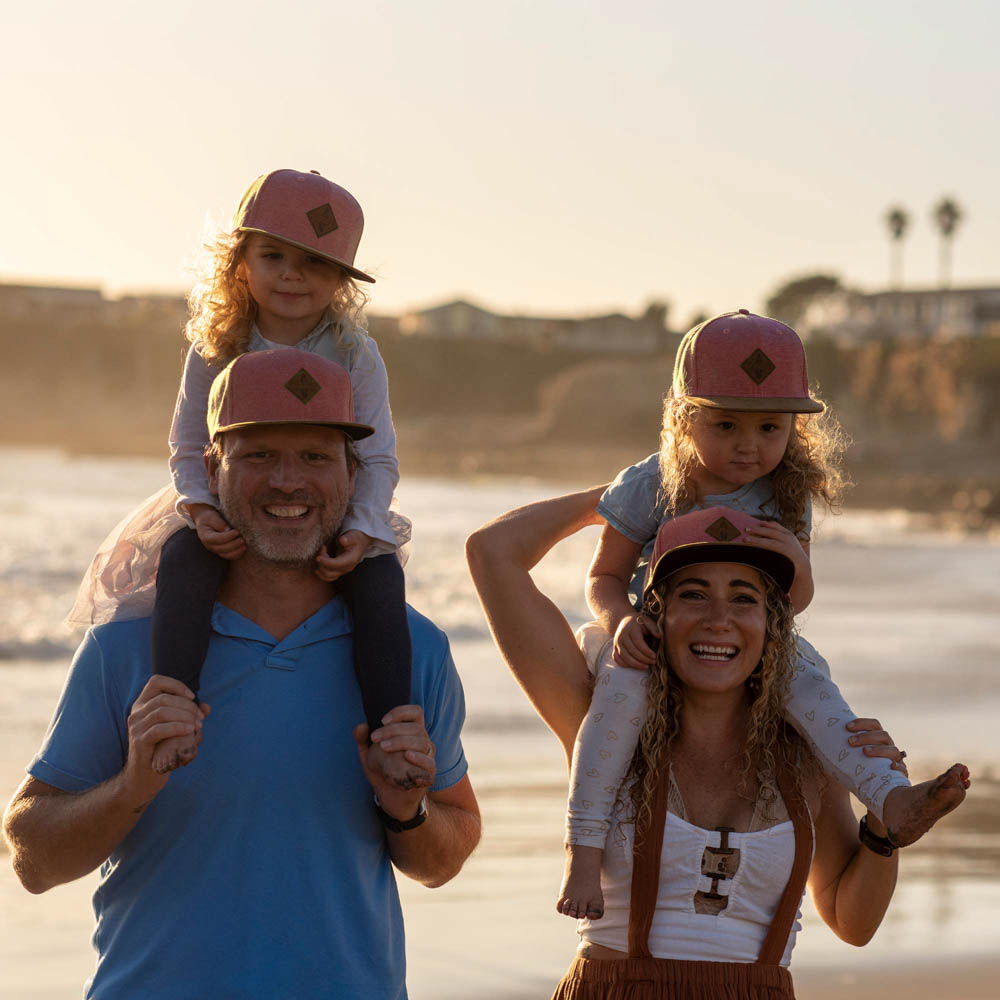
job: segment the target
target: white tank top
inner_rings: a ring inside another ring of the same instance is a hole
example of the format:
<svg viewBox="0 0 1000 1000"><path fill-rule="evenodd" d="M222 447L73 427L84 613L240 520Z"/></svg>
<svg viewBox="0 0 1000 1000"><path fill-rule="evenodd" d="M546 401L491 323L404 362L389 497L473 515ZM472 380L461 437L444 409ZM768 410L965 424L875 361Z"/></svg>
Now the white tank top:
<svg viewBox="0 0 1000 1000"><path fill-rule="evenodd" d="M694 826L668 811L662 848L658 899L648 942L651 955L658 958L755 963L792 870L795 847L793 824L789 820L756 832L724 834ZM602 879L606 913L599 921L579 920L578 931L583 940L627 953L630 895L635 825L613 822L607 841ZM780 964L787 967L801 922L799 909ZM724 836L727 848L739 853L722 853Z"/></svg>

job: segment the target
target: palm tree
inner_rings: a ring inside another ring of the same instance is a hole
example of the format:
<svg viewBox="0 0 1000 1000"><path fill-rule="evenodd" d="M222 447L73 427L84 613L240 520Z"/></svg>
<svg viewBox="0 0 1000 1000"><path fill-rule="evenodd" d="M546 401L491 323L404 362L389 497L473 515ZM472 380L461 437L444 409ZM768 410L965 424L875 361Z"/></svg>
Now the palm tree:
<svg viewBox="0 0 1000 1000"><path fill-rule="evenodd" d="M951 273L951 250L954 233L963 216L963 212L959 205L952 199L944 196L933 209L932 218L941 234L940 263L940 284L942 288L946 288L950 285Z"/></svg>
<svg viewBox="0 0 1000 1000"><path fill-rule="evenodd" d="M902 283L902 241L910 222L910 216L904 208L897 205L889 209L886 214L885 220L890 232L890 267L889 271L890 287L899 288Z"/></svg>

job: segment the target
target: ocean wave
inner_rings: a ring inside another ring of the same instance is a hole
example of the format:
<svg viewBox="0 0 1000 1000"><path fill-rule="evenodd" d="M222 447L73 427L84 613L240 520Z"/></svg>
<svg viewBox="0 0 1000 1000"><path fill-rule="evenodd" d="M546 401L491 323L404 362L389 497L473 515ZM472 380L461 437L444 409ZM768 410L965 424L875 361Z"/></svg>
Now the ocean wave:
<svg viewBox="0 0 1000 1000"><path fill-rule="evenodd" d="M0 661L29 660L48 660L64 658L72 655L76 648L77 642L71 636L63 640L43 636L31 639L14 639L0 642Z"/></svg>

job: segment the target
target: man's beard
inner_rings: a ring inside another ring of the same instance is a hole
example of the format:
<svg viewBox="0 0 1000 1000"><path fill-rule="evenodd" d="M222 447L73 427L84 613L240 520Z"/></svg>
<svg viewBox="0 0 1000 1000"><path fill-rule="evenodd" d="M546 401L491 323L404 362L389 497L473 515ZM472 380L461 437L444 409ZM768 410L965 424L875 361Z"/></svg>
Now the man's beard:
<svg viewBox="0 0 1000 1000"><path fill-rule="evenodd" d="M347 506L346 498L335 497L325 506L321 499L305 491L297 491L290 494L278 492L267 492L242 502L230 494L224 476L220 476L218 486L221 511L229 524L239 532L247 547L248 553L260 559L286 568L311 569L326 543L338 534ZM276 519L268 529L254 522L252 511L265 505L292 505L297 503L306 504L320 512L319 523L314 521L308 529L295 525L284 526Z"/></svg>

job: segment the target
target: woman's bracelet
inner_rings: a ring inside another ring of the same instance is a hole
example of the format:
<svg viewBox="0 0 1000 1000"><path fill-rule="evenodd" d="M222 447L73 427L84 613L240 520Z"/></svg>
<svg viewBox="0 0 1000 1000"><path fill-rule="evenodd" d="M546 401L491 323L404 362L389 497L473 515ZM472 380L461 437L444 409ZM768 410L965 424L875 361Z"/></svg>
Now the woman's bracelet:
<svg viewBox="0 0 1000 1000"><path fill-rule="evenodd" d="M862 844L874 853L883 857L891 857L897 849L888 838L876 835L868 828L866 816L862 816L859 826L859 839Z"/></svg>

